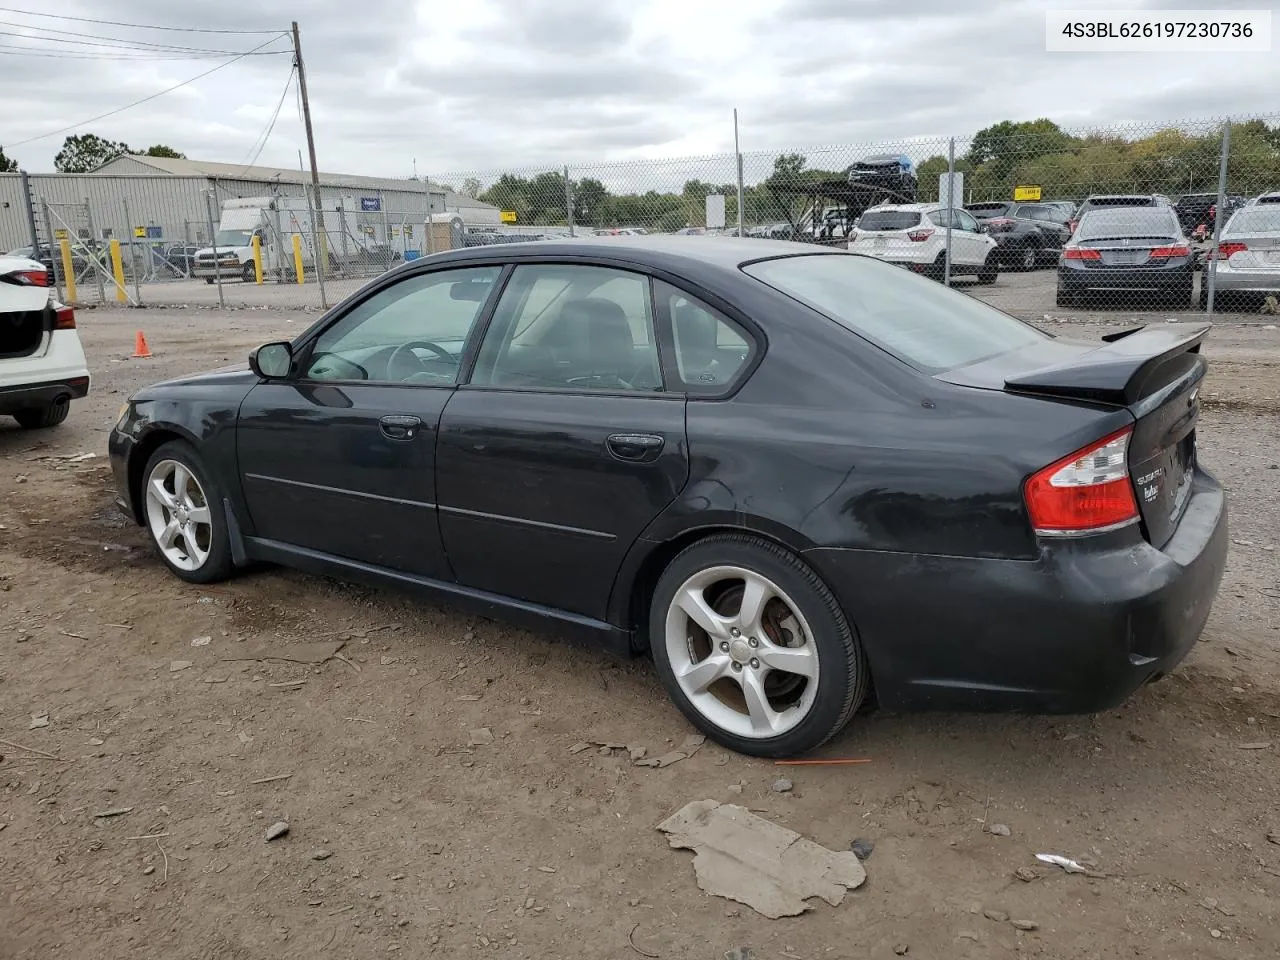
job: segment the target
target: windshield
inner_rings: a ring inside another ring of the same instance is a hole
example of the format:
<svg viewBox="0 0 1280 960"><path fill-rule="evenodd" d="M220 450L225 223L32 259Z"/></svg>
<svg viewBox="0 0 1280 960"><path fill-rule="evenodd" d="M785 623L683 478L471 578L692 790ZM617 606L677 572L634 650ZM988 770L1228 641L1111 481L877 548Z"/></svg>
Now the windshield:
<svg viewBox="0 0 1280 960"><path fill-rule="evenodd" d="M1086 240L1149 237L1172 238L1178 236L1176 217L1164 210L1148 208L1113 208L1091 211L1083 217L1076 232L1077 240Z"/></svg>
<svg viewBox="0 0 1280 960"><path fill-rule="evenodd" d="M222 247L242 247L251 245L252 230L219 230L215 238L215 245Z"/></svg>
<svg viewBox="0 0 1280 960"><path fill-rule="evenodd" d="M919 225L922 216L917 212L913 211L866 211L859 222L859 230L870 231L900 230Z"/></svg>
<svg viewBox="0 0 1280 960"><path fill-rule="evenodd" d="M844 254L794 256L748 264L743 271L826 316L912 366L929 373L942 372L1044 341L1047 336L1030 326L979 301L877 259Z"/></svg>

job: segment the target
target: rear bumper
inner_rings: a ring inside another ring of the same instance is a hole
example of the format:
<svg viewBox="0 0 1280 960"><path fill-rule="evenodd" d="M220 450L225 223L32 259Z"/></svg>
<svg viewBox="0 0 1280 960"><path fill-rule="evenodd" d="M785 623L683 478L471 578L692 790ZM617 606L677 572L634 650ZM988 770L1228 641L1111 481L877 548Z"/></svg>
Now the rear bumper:
<svg viewBox="0 0 1280 960"><path fill-rule="evenodd" d="M1064 292L1081 293L1092 291L1107 292L1143 291L1182 292L1189 291L1193 283L1194 265L1189 259L1186 264L1172 267L1107 268L1102 267L1080 268L1058 266L1058 288Z"/></svg>
<svg viewBox="0 0 1280 960"><path fill-rule="evenodd" d="M63 379L24 384L0 385L0 414L7 415L24 410L44 408L61 400L81 399L87 396L90 384L90 379L87 373L80 376Z"/></svg>
<svg viewBox="0 0 1280 960"><path fill-rule="evenodd" d="M1146 543L1136 526L1082 540L1043 541L1041 556L1034 562L891 554L823 548L805 554L835 592L863 640L881 704L887 708L1013 710L1041 713L1079 713L1107 709L1121 703L1139 687L1168 673L1186 656L1202 632L1223 573L1228 544L1226 503L1222 488L1211 475L1199 471L1185 513L1171 541L1159 550Z"/></svg>

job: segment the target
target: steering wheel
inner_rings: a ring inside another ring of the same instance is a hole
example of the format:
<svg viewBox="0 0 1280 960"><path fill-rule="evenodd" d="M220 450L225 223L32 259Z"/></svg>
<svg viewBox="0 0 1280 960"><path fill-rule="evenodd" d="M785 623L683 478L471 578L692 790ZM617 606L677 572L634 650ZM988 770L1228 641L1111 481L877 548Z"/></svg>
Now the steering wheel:
<svg viewBox="0 0 1280 960"><path fill-rule="evenodd" d="M411 358L416 366L414 370L399 379L405 379L415 373L424 371L426 367L422 360L411 351L417 348L427 349L441 359L455 366L459 364L459 359L437 344L423 340L405 342L396 347L388 357L386 366L388 377L394 379L392 371L406 358Z"/></svg>

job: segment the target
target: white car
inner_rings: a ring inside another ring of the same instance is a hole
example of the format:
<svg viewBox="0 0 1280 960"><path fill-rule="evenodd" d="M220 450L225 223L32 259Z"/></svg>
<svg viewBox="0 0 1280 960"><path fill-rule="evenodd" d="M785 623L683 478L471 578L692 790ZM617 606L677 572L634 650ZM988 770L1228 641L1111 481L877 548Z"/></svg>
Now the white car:
<svg viewBox="0 0 1280 960"><path fill-rule="evenodd" d="M976 275L979 283L993 283L998 275L997 243L967 211L958 208L950 210L937 204L904 204L874 206L863 213L846 246L850 252L867 255L899 265L939 280L944 276L947 225L949 218L951 225L951 275Z"/></svg>
<svg viewBox="0 0 1280 960"><path fill-rule="evenodd" d="M52 299L47 270L40 262L0 254L0 415L12 415L21 427L29 429L52 427L66 419L71 400L85 397L89 391L90 379L85 355L79 339L73 309Z"/></svg>

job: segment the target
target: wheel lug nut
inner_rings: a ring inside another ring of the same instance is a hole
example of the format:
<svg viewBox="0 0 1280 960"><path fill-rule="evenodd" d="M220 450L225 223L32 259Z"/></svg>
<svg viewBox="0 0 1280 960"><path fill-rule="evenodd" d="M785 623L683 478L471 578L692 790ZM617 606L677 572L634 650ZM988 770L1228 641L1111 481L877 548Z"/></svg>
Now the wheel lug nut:
<svg viewBox="0 0 1280 960"><path fill-rule="evenodd" d="M758 669L760 667L760 663L758 659L752 658L750 662L750 666L754 669Z"/></svg>
<svg viewBox="0 0 1280 960"><path fill-rule="evenodd" d="M756 638L752 637L753 638L749 638L749 645L754 648L759 646L759 642Z"/></svg>
<svg viewBox="0 0 1280 960"><path fill-rule="evenodd" d="M722 652L729 652L729 646L728 642L721 642L719 647Z"/></svg>

